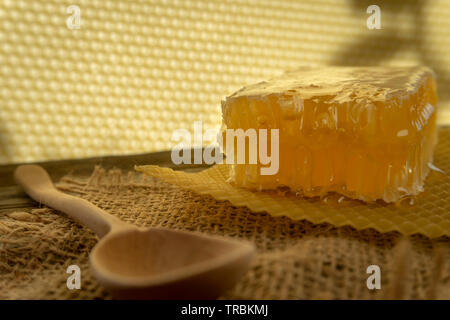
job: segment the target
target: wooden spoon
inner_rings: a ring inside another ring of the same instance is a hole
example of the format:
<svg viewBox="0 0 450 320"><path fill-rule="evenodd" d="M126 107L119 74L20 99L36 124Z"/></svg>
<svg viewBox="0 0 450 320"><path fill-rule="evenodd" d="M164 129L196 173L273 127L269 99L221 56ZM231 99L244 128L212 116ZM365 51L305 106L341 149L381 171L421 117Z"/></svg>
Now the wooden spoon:
<svg viewBox="0 0 450 320"><path fill-rule="evenodd" d="M93 249L90 255L90 264L94 275L100 283L117 298L146 299L209 299L216 298L225 290L231 288L246 271L254 253L254 246L246 242L217 237L208 236L198 233L158 228L141 228L125 223L85 200L58 191L54 186L48 174L42 167L35 165L23 165L16 168L14 175L16 181L32 199L65 213L94 231L101 239Z"/></svg>

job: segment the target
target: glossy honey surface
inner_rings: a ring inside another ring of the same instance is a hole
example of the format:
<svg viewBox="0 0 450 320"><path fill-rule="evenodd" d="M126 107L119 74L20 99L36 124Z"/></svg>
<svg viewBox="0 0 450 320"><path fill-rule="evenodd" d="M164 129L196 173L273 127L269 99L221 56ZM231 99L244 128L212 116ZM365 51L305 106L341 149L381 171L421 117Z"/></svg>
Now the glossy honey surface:
<svg viewBox="0 0 450 320"><path fill-rule="evenodd" d="M294 192L307 196L322 196L331 191L353 198L368 201L383 200L387 202L395 202L405 196L416 195L423 191L423 184L432 164L434 148L437 142L436 117L437 96L433 72L427 67L415 66L411 67L331 67L303 68L288 72L277 78L245 87L225 99L222 104L223 120L224 127L232 129L279 129L279 169L276 175L260 175L260 164L234 164L231 168L231 180L235 185L252 189L263 190L288 187Z"/></svg>

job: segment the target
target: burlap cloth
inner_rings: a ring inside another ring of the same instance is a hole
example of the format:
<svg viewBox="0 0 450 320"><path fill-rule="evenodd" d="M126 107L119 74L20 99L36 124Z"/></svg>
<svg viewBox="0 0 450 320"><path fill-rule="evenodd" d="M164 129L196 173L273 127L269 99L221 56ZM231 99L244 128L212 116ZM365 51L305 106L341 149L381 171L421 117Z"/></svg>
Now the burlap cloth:
<svg viewBox="0 0 450 320"><path fill-rule="evenodd" d="M336 228L328 224L315 225L305 221L292 221L285 217L275 218L264 213L254 213L244 207L234 207L226 201L217 201L208 196L201 196L180 188L134 172L124 173L118 170L107 171L97 166L89 179L68 175L57 184L59 189L86 199L125 221L143 226L158 226L176 229L191 230L249 240L257 246L257 253L249 271L233 289L223 295L225 299L326 299L434 298L450 299L450 238L445 237L433 240L417 235L405 238L394 232L383 234L371 229L358 231L350 227ZM28 214L0 214L0 299L90 299L110 297L98 284L91 274L88 265L88 254L98 240L90 230L74 222L63 214L46 208L30 210ZM82 270L80 290L69 290L66 285L68 265L77 264ZM368 266L376 264L381 267L381 290L369 290L366 285Z"/></svg>

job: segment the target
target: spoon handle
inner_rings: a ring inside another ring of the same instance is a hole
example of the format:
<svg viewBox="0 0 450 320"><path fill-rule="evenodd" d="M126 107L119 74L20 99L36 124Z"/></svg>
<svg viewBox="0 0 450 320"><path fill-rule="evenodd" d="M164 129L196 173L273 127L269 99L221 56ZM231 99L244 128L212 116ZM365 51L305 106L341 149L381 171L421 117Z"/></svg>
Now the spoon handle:
<svg viewBox="0 0 450 320"><path fill-rule="evenodd" d="M15 180L31 198L38 202L65 213L79 222L93 230L99 237L103 237L113 228L122 227L133 227L123 222L119 219L109 214L86 200L66 194L57 190L53 184L47 172L41 166L35 165L22 165L17 167L14 173Z"/></svg>

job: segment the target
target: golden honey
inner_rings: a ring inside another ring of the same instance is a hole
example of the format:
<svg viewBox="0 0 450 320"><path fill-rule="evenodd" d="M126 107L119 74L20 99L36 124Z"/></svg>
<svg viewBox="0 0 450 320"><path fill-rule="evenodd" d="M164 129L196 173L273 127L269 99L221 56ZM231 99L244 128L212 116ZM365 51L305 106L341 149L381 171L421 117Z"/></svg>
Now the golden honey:
<svg viewBox="0 0 450 320"><path fill-rule="evenodd" d="M222 103L223 128L232 129L279 129L279 168L277 173L272 175L262 175L259 169L263 164L232 164L230 175L232 183L241 187L260 190L288 187L294 192L307 196L321 196L329 192L336 192L345 196L366 201L381 199L387 202L394 202L405 196L415 195L421 192L433 158L433 150L437 142L436 117L436 86L433 73L428 67L415 66L411 67L327 67L303 68L287 72L276 78L245 87L225 99Z"/></svg>

